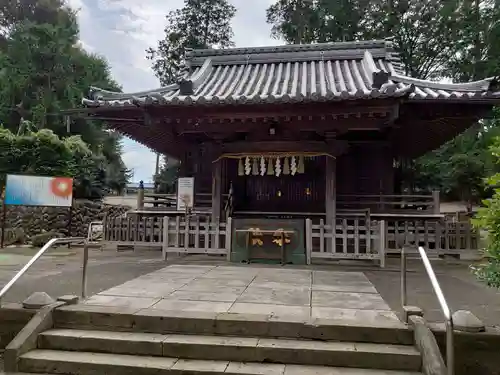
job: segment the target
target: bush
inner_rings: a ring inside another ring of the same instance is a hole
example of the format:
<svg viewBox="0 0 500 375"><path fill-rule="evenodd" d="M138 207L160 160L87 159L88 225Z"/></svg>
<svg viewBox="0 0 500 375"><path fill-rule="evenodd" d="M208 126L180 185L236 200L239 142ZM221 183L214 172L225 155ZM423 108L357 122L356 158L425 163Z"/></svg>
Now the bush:
<svg viewBox="0 0 500 375"><path fill-rule="evenodd" d="M486 263L478 266L471 267L476 276L490 286L500 288L500 172L485 180L489 188L493 188L493 193L492 197L483 201L484 207L480 208L473 223L478 229L487 231L487 235L486 246L484 250L486 259ZM496 138L494 144L490 149L498 164L500 164L500 138Z"/></svg>
<svg viewBox="0 0 500 375"><path fill-rule="evenodd" d="M55 238L60 238L64 237L64 235L60 233L54 231L50 231L48 232L40 233L40 234L33 236L31 240L33 248L34 247L40 248L43 247L50 239Z"/></svg>

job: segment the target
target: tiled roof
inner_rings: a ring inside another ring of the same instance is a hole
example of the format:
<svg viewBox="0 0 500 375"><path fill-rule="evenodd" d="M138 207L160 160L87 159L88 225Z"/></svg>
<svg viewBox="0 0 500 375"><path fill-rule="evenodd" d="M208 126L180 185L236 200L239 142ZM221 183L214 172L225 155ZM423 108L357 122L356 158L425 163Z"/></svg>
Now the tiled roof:
<svg viewBox="0 0 500 375"><path fill-rule="evenodd" d="M194 50L187 53L187 64L177 83L154 90L134 93L115 93L93 87L91 98L82 100L86 106L137 106L151 104L192 105L281 103L311 101L332 101L395 97L407 97L414 100L452 99L457 100L500 100L500 91L493 91L496 81L492 78L464 84L450 84L420 80L405 76L402 72L399 58L388 41L370 41L303 45L288 45L275 47L241 48L222 50Z"/></svg>

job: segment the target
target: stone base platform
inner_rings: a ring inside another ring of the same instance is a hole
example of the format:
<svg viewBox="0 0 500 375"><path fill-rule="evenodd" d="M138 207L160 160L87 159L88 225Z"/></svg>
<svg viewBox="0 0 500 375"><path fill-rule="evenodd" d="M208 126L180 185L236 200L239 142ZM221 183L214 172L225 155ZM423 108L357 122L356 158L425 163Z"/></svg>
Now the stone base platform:
<svg viewBox="0 0 500 375"><path fill-rule="evenodd" d="M102 292L84 301L86 307L99 306L111 308L115 311L122 309L135 312L141 315L161 315L163 310L168 317L171 311L183 311L192 316L198 313L219 313L248 314L272 317L286 317L306 320L323 319L342 321L348 324L403 326L401 322L362 272L319 271L289 268L276 268L261 266L216 266L194 265L171 265L160 270L129 281L123 284ZM80 308L86 310L81 304L73 307Z"/></svg>

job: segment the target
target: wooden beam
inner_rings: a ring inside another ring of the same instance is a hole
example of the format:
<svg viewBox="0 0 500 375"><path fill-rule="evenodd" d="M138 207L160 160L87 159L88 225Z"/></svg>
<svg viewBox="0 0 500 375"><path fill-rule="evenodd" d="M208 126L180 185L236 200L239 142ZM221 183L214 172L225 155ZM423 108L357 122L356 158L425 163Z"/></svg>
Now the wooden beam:
<svg viewBox="0 0 500 375"><path fill-rule="evenodd" d="M389 117L366 117L362 118L352 117L335 119L330 116L312 116L302 120L294 119L276 121L275 126L284 130L289 129L293 131L311 131L324 132L329 131L346 132L350 130L379 130L386 126ZM228 133L232 134L237 133L247 133L269 128L274 124L268 120L268 122L258 121L254 122L249 120L225 121L205 121L194 123L181 122L176 125L176 129L180 135L196 133Z"/></svg>
<svg viewBox="0 0 500 375"><path fill-rule="evenodd" d="M332 151L326 142L306 141L302 142L292 141L281 141L276 141L246 142L241 142L227 143L222 146L222 151L226 153L267 152L315 152L322 153L320 152L328 153Z"/></svg>

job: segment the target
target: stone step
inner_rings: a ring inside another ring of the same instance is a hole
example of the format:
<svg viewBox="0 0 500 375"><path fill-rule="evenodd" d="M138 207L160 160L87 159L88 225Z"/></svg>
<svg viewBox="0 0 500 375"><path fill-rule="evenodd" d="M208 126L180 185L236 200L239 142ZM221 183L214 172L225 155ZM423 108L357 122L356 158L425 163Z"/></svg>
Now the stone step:
<svg viewBox="0 0 500 375"><path fill-rule="evenodd" d="M291 316L277 316L231 313L216 313L185 311L170 311L150 309L140 310L128 310L124 308L117 308L87 305L73 305L54 310L54 318L55 328L68 328L113 331L122 331L151 333L208 334L234 336L272 337L326 340L410 345L413 344L413 332L403 323L391 319L376 321L352 320L334 320L318 318L311 318L307 319Z"/></svg>
<svg viewBox="0 0 500 375"><path fill-rule="evenodd" d="M39 337L38 347L45 349L140 355L175 357L186 359L207 360L224 360L244 362L264 362L269 363L313 365L418 371L421 366L421 356L414 346L344 342L292 339L277 339L265 338L167 334L169 335L88 330L56 329L42 333Z"/></svg>
<svg viewBox="0 0 500 375"><path fill-rule="evenodd" d="M163 357L133 356L129 355L46 350L35 350L22 355L19 360L20 371L41 373L46 372L57 374L90 375L100 374L113 375L125 375L129 374L138 375L184 374L197 375L217 374L232 375L253 375L257 374L268 375L399 375L416 375L420 373L404 371L393 371L362 369L336 368L331 367L273 364L267 363L263 364L226 361L191 360Z"/></svg>

